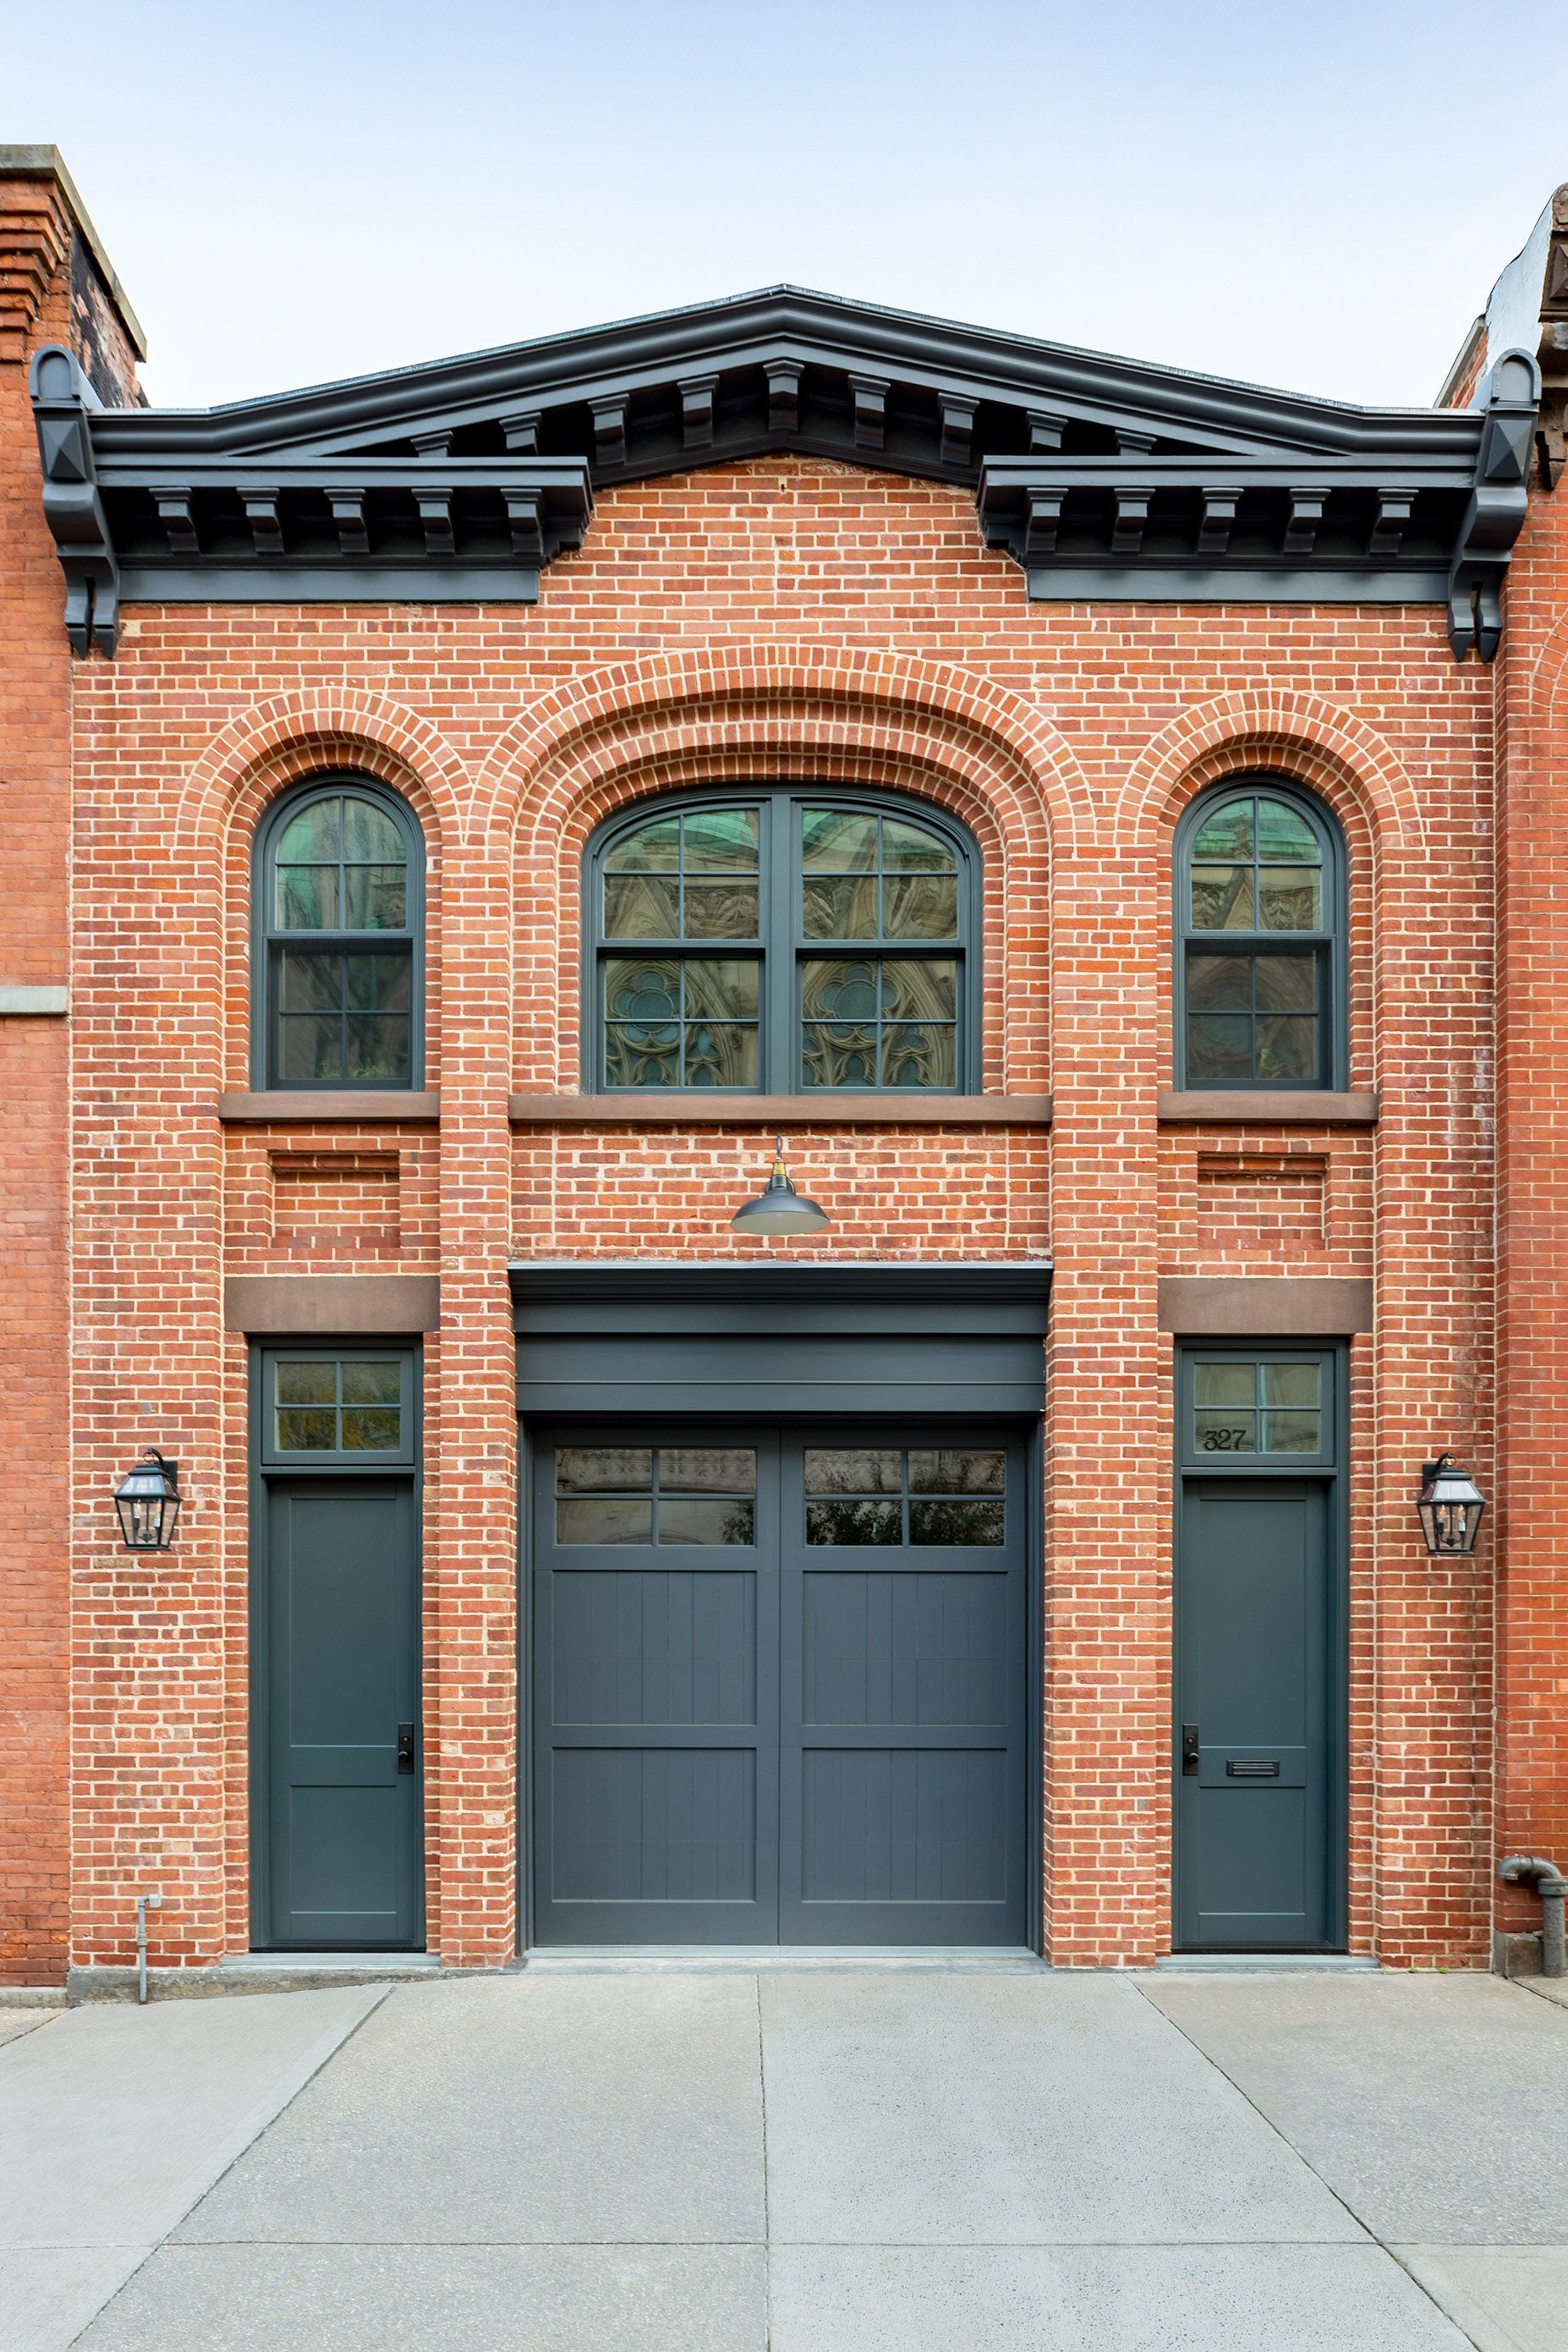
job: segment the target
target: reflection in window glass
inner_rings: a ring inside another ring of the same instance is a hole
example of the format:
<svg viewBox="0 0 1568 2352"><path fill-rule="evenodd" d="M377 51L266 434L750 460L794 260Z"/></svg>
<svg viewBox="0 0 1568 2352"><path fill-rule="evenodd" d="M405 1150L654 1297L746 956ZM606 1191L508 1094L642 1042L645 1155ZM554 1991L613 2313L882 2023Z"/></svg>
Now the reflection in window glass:
<svg viewBox="0 0 1568 2352"><path fill-rule="evenodd" d="M403 1442L403 1364L397 1358L277 1360L273 1365L274 1444L278 1452L382 1454L400 1452Z"/></svg>
<svg viewBox="0 0 1568 2352"><path fill-rule="evenodd" d="M1300 809L1264 792L1247 792L1209 804L1190 845L1184 908L1182 1036L1184 1084L1202 1087L1310 1087L1329 1083L1331 971L1325 850L1321 835Z"/></svg>
<svg viewBox="0 0 1568 2352"><path fill-rule="evenodd" d="M266 949L269 1081L283 1086L407 1086L413 1071L414 953L409 844L402 827L384 803L345 790L315 794L286 822L269 851L264 898L268 942Z"/></svg>
<svg viewBox="0 0 1568 2352"><path fill-rule="evenodd" d="M1321 1363L1315 1362L1251 1361L1199 1361L1194 1365L1194 1447L1205 1454L1320 1454L1322 1451Z"/></svg>
<svg viewBox="0 0 1568 2352"><path fill-rule="evenodd" d="M1001 1450L952 1448L928 1450L806 1448L804 1458L806 1542L812 1546L905 1545L997 1547L1005 1542L1005 1454Z"/></svg>
<svg viewBox="0 0 1568 2352"><path fill-rule="evenodd" d="M689 1444L669 1446L561 1446L555 1452L556 1539L560 1545L750 1545L755 1540L755 1449Z"/></svg>

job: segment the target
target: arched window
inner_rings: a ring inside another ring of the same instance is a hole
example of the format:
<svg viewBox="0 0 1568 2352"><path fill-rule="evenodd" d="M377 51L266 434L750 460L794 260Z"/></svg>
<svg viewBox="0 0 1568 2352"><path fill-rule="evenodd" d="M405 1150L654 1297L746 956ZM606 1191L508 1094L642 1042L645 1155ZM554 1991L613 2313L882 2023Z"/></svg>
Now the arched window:
<svg viewBox="0 0 1568 2352"><path fill-rule="evenodd" d="M604 1090L718 1088L788 1094L818 1090L963 1092L978 1085L977 853L963 828L925 803L779 787L647 803L609 821L594 838L585 869L593 1047L584 1082Z"/></svg>
<svg viewBox="0 0 1568 2352"><path fill-rule="evenodd" d="M1219 785L1201 794L1184 818L1176 849L1176 1085L1189 1088L1310 1089L1345 1086L1344 861L1342 838L1331 816L1312 796L1280 778L1261 775Z"/></svg>
<svg viewBox="0 0 1568 2352"><path fill-rule="evenodd" d="M409 1088L422 1084L423 844L415 816L399 796L363 778L340 774L318 778L284 797L267 815L257 848L253 963L253 1064L256 1084L262 1088Z"/></svg>

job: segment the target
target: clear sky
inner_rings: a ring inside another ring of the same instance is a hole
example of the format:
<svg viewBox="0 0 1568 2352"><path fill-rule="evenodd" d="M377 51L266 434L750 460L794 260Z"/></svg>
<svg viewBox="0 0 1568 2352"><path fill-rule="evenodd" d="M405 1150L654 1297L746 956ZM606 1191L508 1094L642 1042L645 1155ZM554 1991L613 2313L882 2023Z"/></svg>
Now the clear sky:
<svg viewBox="0 0 1568 2352"><path fill-rule="evenodd" d="M0 8L0 140L59 145L151 340L146 387L159 404L203 404L416 362L784 280L1159 362L1367 403L1429 402L1489 287L1568 169L1568 47L1562 8L1540 0L5 0Z"/></svg>

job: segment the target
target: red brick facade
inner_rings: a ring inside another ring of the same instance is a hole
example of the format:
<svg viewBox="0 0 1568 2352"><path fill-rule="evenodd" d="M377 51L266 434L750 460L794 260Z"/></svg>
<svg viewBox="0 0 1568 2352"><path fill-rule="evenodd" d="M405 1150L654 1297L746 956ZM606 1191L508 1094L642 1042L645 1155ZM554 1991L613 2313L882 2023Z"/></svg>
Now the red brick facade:
<svg viewBox="0 0 1568 2352"><path fill-rule="evenodd" d="M1170 1948L1173 1344L1158 1316L1162 1276L1370 1276L1376 1330L1351 1341L1351 1949L1413 1967L1489 1965L1499 1853L1568 1847L1568 1623L1552 1559L1568 1241L1559 1181L1568 839L1552 794L1568 632L1568 520L1539 492L1510 581L1505 650L1495 669L1452 659L1439 606L1037 604L953 488L815 458L776 455L602 490L582 549L544 570L538 605L135 605L114 658L70 659L37 480L21 350L70 338L65 200L48 179L0 181L8 219L26 197L64 226L0 384L7 981L70 978L70 1021L4 1019L7 1544L0 1759L0 1979L43 1981L132 1958L135 1892L156 1884L155 1960L204 1965L247 1946L247 1344L224 1324L227 1275L438 1273L441 1328L425 1345L429 1942L452 1965L497 1964L517 1948L516 1430L509 1258L754 1256L727 1221L765 1165L757 1123L630 1126L508 1104L579 1089L581 854L600 817L650 790L759 775L897 786L962 815L984 856L984 1094L1053 1097L1051 1126L914 1107L900 1125L792 1124L791 1171L834 1220L802 1256L1053 1261L1046 1459L1044 1891L1046 1949L1062 1966L1142 1965ZM247 1077L250 854L258 822L284 782L334 764L374 773L406 794L425 831L429 870L427 1076L440 1120L220 1118ZM1336 813L1349 850L1352 1092L1377 1096L1378 1114L1198 1118L1170 1105L1173 833L1205 782L1264 766L1300 781ZM143 1561L116 1549L108 1497L138 1442L177 1453L190 1498L174 1549ZM1476 1560L1429 1561L1410 1504L1419 1463L1448 1444L1499 1501Z"/></svg>

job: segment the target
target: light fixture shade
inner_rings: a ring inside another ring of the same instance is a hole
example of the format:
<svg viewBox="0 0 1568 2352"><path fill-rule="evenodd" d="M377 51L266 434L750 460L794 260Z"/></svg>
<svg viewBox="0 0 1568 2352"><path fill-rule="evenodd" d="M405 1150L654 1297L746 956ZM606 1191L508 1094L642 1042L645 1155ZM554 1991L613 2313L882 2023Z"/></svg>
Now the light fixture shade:
<svg viewBox="0 0 1568 2352"><path fill-rule="evenodd" d="M816 1203L795 1191L784 1164L784 1139L781 1134L768 1184L760 1195L744 1202L730 1221L733 1229L745 1233L770 1235L796 1235L825 1229L831 1223L826 1212Z"/></svg>
<svg viewBox="0 0 1568 2352"><path fill-rule="evenodd" d="M177 1485L178 1464L168 1462L154 1449L148 1449L117 1488L113 1496L125 1549L138 1551L168 1549L182 1505Z"/></svg>
<svg viewBox="0 0 1568 2352"><path fill-rule="evenodd" d="M1452 1456L1447 1454L1423 1466L1423 1483L1416 1497L1416 1505L1429 1556L1468 1556L1473 1554L1485 1506L1483 1496L1467 1474L1455 1467Z"/></svg>

